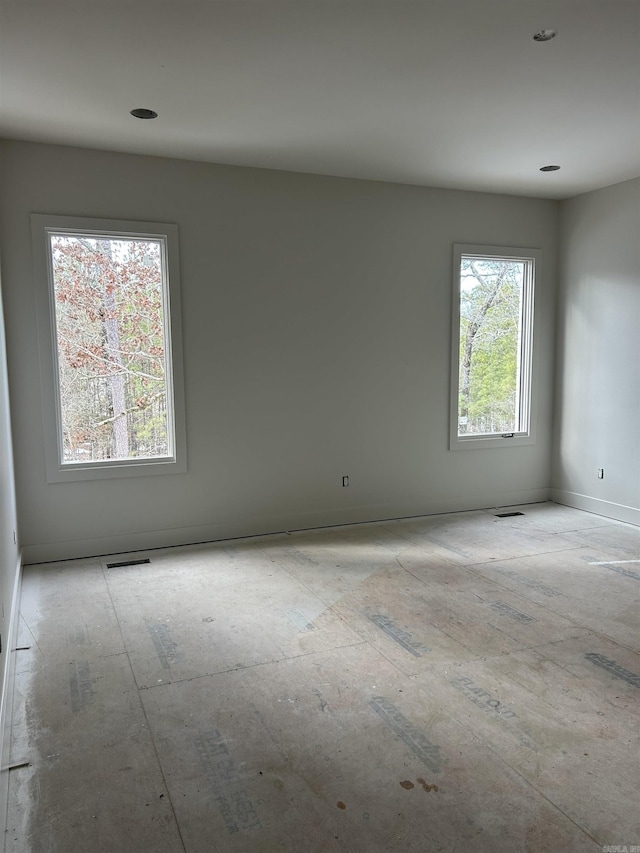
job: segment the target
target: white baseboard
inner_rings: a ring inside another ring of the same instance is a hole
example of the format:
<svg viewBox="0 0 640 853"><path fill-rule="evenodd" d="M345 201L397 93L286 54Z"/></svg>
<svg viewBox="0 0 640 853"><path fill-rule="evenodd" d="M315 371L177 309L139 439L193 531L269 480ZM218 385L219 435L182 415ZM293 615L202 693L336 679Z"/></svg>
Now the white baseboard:
<svg viewBox="0 0 640 853"><path fill-rule="evenodd" d="M20 554L15 573L8 632L4 639L5 645L3 651L6 656L0 703L0 848L4 850L4 843L6 832L9 784L9 770L11 747L12 719L16 657L15 652L18 636L20 596L22 574Z"/></svg>
<svg viewBox="0 0 640 853"><path fill-rule="evenodd" d="M551 498L554 502L562 504L620 521L640 526L640 509L561 489L551 489Z"/></svg>
<svg viewBox="0 0 640 853"><path fill-rule="evenodd" d="M434 499L417 502L355 506L295 513L270 514L240 519L229 519L202 525L125 533L120 535L35 544L23 544L23 564L30 564L125 553L168 547L310 529L368 522L380 522L394 519L502 507L541 502L550 499L549 490L544 488L470 496L464 499Z"/></svg>

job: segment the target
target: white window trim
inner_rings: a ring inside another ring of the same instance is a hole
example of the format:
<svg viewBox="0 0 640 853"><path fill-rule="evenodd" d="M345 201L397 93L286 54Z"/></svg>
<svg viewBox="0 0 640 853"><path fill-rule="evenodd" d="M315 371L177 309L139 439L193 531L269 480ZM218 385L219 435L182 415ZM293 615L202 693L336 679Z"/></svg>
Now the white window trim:
<svg viewBox="0 0 640 853"><path fill-rule="evenodd" d="M178 228L174 224L89 218L44 214L31 214L31 224L35 282L46 471L47 482L53 483L181 473L187 471L185 409L178 243ZM57 360L54 296L49 235L56 232L94 234L103 236L153 238L162 240L165 247L164 255L166 288L165 299L165 321L168 374L166 379L167 395L172 397L173 423L168 423L173 453L166 457L66 463L62 461L62 437Z"/></svg>
<svg viewBox="0 0 640 853"><path fill-rule="evenodd" d="M514 447L535 444L535 437L537 382L537 374L534 344L535 303L540 289L542 253L540 249L466 244L453 244L452 328L451 355L450 424L449 450L464 450ZM526 337L523 348L526 363L523 367L525 374L525 389L526 398L523 402L524 413L527 423L527 429L513 434L495 434L464 436L458 436L459 355L460 339L460 279L461 257L474 254L479 257L494 257L507 260L522 260L530 263L530 280L525 287L525 326L523 332Z"/></svg>

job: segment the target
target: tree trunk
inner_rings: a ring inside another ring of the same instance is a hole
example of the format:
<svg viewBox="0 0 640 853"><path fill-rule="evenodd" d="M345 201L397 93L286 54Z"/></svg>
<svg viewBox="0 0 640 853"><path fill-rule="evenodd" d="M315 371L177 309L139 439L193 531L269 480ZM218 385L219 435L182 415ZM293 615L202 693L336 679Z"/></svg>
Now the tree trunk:
<svg viewBox="0 0 640 853"><path fill-rule="evenodd" d="M127 421L124 373L124 366L122 362L117 317L117 306L114 291L108 288L107 283L102 281L105 331L107 357L113 368L113 372L109 372L109 387L113 412L112 429L114 453L114 458L120 459L129 458L129 441ZM110 241L100 241L100 250L111 259L111 246Z"/></svg>

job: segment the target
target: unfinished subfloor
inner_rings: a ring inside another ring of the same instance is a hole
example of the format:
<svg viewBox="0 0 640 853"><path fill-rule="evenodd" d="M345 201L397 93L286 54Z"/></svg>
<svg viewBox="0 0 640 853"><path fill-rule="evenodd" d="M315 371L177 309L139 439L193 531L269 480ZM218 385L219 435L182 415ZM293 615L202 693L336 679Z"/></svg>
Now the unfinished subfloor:
<svg viewBox="0 0 640 853"><path fill-rule="evenodd" d="M551 503L516 508L525 514L500 519L491 510L129 554L144 564L108 567L126 556L26 567L23 577L19 650L17 656L12 763L30 763L11 772L6 853L316 853L334 851L601 852L604 846L640 846L640 529Z"/></svg>

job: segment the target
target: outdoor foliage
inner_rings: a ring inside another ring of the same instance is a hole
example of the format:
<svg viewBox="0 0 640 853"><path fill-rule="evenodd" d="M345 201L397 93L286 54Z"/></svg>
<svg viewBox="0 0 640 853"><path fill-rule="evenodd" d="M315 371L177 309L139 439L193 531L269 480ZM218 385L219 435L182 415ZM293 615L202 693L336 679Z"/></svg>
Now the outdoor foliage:
<svg viewBox="0 0 640 853"><path fill-rule="evenodd" d="M522 304L525 263L520 261L478 258L463 256L461 262L460 295L460 335L458 431L460 435L503 433L519 431L519 358L521 339Z"/></svg>
<svg viewBox="0 0 640 853"><path fill-rule="evenodd" d="M135 239L53 234L51 240L64 462L163 456L168 452L163 318L161 242L156 239Z"/></svg>

